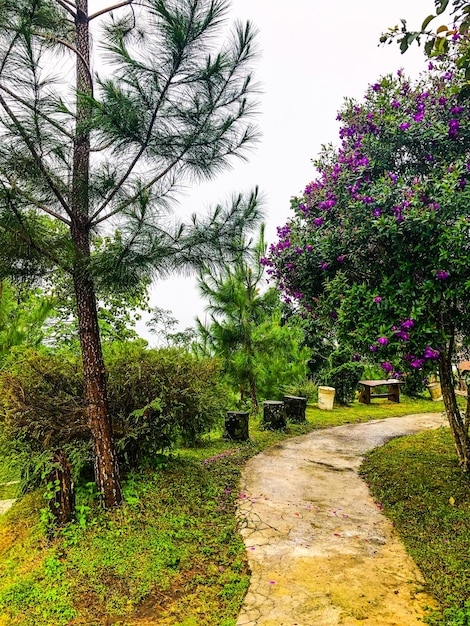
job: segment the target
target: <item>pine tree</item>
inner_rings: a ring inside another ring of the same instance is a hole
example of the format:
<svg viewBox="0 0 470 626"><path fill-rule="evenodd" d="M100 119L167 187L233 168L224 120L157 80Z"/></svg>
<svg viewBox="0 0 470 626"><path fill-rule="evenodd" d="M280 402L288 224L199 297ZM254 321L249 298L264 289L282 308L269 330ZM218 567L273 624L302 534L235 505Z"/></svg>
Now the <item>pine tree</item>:
<svg viewBox="0 0 470 626"><path fill-rule="evenodd" d="M193 265L220 261L242 226L258 218L256 193L246 199L239 197L226 209L219 207L204 220L194 216L188 225L171 218L175 190L186 181L210 178L229 164L232 156L243 156L257 135L250 121L254 105L250 67L254 34L251 24L237 25L219 51L215 45L229 4L223 0L124 0L110 7L90 9L87 0L4 0L0 6L0 124L2 139L0 150L0 278L60 271L69 276L74 293L83 365L87 417L94 443L95 479L105 507L119 505L122 495L106 392L106 375L98 327L97 296L101 290L132 289L153 275Z"/></svg>

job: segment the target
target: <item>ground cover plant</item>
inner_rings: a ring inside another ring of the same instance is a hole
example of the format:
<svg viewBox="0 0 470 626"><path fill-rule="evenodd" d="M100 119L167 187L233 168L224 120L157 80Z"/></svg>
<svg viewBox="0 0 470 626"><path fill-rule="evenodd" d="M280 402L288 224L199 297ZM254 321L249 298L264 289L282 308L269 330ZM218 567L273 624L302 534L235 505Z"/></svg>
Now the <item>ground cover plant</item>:
<svg viewBox="0 0 470 626"><path fill-rule="evenodd" d="M217 433L195 448L180 448L174 456L156 456L152 465L144 471L129 473L124 480L125 506L121 509L106 513L97 506L91 484L82 484L77 490L77 521L58 530L52 539L47 533L40 515L45 501L40 492L28 495L0 519L0 558L3 568L0 578L0 622L1 626L100 625L106 623L133 626L139 624L233 626L249 582L244 547L237 533L235 510L239 476L246 460L257 452L286 438L306 433L314 429L413 413L442 411L443 405L425 398L411 399L404 397L399 405L382 400L368 406L355 403L348 407L336 407L331 411L322 411L314 406L308 406L306 425L289 424L285 432L260 431L255 417L250 422L251 442L241 445L223 441Z"/></svg>
<svg viewBox="0 0 470 626"><path fill-rule="evenodd" d="M368 481L373 495L388 517L392 520L406 547L423 573L429 591L441 604L443 611L428 619L432 625L464 626L470 623L470 576L468 548L470 544L470 496L467 479L461 473L452 451L452 439L448 428L397 439L369 453L361 469L364 478Z"/></svg>

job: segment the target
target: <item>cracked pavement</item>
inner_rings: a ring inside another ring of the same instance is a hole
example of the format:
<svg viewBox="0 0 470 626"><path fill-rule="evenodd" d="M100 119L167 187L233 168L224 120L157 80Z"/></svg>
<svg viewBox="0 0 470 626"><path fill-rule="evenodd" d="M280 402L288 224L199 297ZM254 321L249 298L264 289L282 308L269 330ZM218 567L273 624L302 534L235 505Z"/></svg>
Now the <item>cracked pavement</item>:
<svg viewBox="0 0 470 626"><path fill-rule="evenodd" d="M435 602L424 590L422 576L400 542L391 524L381 512L381 506L371 498L366 484L357 473L365 452L393 438L445 425L445 418L440 414L420 414L320 430L279 444L251 459L244 470L238 512L242 536L246 546L252 575L249 589L237 621L237 626L333 626L337 625L398 626L414 626L423 623L424 606L435 606Z"/></svg>

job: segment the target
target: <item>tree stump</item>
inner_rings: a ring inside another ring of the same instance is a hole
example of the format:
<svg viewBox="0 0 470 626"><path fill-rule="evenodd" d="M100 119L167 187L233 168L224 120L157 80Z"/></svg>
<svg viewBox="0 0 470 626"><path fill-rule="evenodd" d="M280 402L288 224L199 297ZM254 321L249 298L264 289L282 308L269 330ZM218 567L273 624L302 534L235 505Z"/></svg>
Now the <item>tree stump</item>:
<svg viewBox="0 0 470 626"><path fill-rule="evenodd" d="M288 396L284 396L284 402L286 415L286 419L293 423L300 424L306 422L306 413L307 399L306 397Z"/></svg>
<svg viewBox="0 0 470 626"><path fill-rule="evenodd" d="M70 466L68 462L65 454L61 449L54 453L53 462L55 467L46 478L47 482L53 484L54 488L54 494L49 503L50 509L55 518L57 526L61 526L71 521L75 515L75 495Z"/></svg>
<svg viewBox="0 0 470 626"><path fill-rule="evenodd" d="M263 404L263 414L262 427L267 430L281 430L286 428L286 418L284 404L282 401L265 401Z"/></svg>
<svg viewBox="0 0 470 626"><path fill-rule="evenodd" d="M236 441L247 441L249 438L249 413L247 412L228 411L225 419L223 439L226 439Z"/></svg>

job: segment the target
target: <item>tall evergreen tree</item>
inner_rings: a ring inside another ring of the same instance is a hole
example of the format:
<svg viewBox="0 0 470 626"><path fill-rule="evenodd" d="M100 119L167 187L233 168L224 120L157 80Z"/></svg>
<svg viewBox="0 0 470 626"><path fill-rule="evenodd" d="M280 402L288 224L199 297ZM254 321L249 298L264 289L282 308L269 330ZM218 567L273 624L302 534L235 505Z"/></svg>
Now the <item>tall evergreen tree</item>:
<svg viewBox="0 0 470 626"><path fill-rule="evenodd" d="M228 7L227 0L125 0L102 9L89 0L3 0L0 11L0 278L60 269L68 275L73 286L82 355L87 412L94 443L95 477L106 508L120 504L122 497L106 394L106 373L102 355L96 302L99 289L132 289L151 274L220 260L244 223L257 220L257 197L237 198L227 210L219 207L208 217L183 224L170 218L173 194L185 180L208 179L226 166L232 156L243 156L256 135L249 118L254 109L250 65L253 55L253 27L237 24L219 51L214 45ZM102 28L92 47L92 23ZM55 225L52 229L42 216L51 217ZM100 68L101 77L93 69Z"/></svg>

